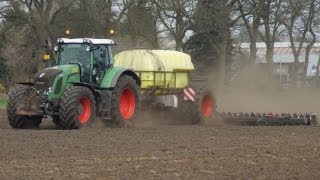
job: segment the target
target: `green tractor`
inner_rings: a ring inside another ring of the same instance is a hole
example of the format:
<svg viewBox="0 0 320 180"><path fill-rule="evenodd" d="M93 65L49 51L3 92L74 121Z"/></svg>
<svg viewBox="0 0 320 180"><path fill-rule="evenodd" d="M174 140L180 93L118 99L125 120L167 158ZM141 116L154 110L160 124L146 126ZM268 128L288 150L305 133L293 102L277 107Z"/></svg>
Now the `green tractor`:
<svg viewBox="0 0 320 180"><path fill-rule="evenodd" d="M54 124L60 129L77 129L91 124L98 117L109 126L116 127L132 127L141 106L144 110L152 109L155 114L161 111L165 114L170 114L167 110L174 113L175 117L194 124L210 119L214 113L215 107L213 95L210 90L201 85L190 86L190 73L194 68L189 55L182 52L158 50L135 50L122 52L113 57L111 47L115 44L113 40L105 39L75 38L77 39L59 38L54 49L56 66L47 68L35 74L31 82L18 83L15 87L10 90L8 98L7 113L9 124L14 128L38 128L43 118L51 116Z"/></svg>
<svg viewBox="0 0 320 180"><path fill-rule="evenodd" d="M129 127L133 125L133 121L137 116L137 109L139 109L140 86L141 82L138 76L130 69L113 66L111 46L115 44L114 41L107 39L90 39L80 38L76 39L60 38L54 48L56 65L43 70L34 75L33 82L18 83L17 86L10 90L8 97L7 113L9 124L14 128L34 128L38 127L44 117L51 116L55 125L61 129L77 129L88 125L93 122L96 117L103 117L104 120L118 127Z"/></svg>

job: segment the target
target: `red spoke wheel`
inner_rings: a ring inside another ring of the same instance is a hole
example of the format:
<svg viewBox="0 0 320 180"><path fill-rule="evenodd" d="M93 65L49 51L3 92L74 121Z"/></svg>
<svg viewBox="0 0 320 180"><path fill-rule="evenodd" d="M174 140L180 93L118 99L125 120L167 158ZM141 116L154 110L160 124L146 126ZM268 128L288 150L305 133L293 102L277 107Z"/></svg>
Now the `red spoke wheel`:
<svg viewBox="0 0 320 180"><path fill-rule="evenodd" d="M198 88L200 89L192 88L195 92L195 97L194 101L188 100L184 100L184 99L183 95L180 100L179 111L181 118L179 119L181 119L192 124L205 124L209 122L211 122L210 121L214 115L216 107L215 100L213 93L210 88L202 87Z"/></svg>
<svg viewBox="0 0 320 180"><path fill-rule="evenodd" d="M78 129L84 126L91 124L95 119L95 102L94 97L90 89L80 86L72 86L66 89L61 99L59 111L59 116L53 118L54 122L58 128L65 129Z"/></svg>
<svg viewBox="0 0 320 180"><path fill-rule="evenodd" d="M82 97L79 102L78 109L78 114L79 112L78 118L81 124L84 124L88 122L90 118L91 114L91 106L90 101L88 97Z"/></svg>
<svg viewBox="0 0 320 180"><path fill-rule="evenodd" d="M112 93L112 98L111 102L112 102L111 114L112 124L116 127L132 127L134 126L134 122L137 117L138 112L140 103L139 102L140 92L140 88L137 81L131 76L127 75L122 75L118 80L118 81Z"/></svg>
<svg viewBox="0 0 320 180"><path fill-rule="evenodd" d="M124 89L121 95L120 100L120 112L123 119L128 120L132 120L130 119L134 116L136 104L136 100L135 95L132 89L128 88L127 88L125 89Z"/></svg>
<svg viewBox="0 0 320 180"><path fill-rule="evenodd" d="M207 94L202 98L201 111L203 116L207 118L210 118L213 114L214 105L213 98L208 94Z"/></svg>

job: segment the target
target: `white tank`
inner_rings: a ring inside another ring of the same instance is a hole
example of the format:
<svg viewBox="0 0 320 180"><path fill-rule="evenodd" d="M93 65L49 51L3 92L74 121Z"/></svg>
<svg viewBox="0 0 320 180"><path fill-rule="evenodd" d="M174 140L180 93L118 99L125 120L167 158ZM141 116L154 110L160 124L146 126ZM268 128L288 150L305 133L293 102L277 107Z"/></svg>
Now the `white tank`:
<svg viewBox="0 0 320 180"><path fill-rule="evenodd" d="M116 66L133 69L139 76L142 82L141 88L144 89L156 87L165 88L185 88L188 84L188 73L194 69L191 59L190 55L181 52L165 50L133 50L122 52L116 55L114 59L114 65Z"/></svg>

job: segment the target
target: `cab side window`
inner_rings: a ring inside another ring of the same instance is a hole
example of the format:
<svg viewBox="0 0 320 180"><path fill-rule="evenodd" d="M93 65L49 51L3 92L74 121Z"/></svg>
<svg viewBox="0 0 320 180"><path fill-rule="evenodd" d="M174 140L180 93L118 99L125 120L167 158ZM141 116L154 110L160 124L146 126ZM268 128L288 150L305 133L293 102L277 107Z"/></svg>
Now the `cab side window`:
<svg viewBox="0 0 320 180"><path fill-rule="evenodd" d="M94 51L93 53L94 65L95 66L101 70L106 68L109 63L108 61L107 54L107 47L103 46L101 46L95 50Z"/></svg>
<svg viewBox="0 0 320 180"><path fill-rule="evenodd" d="M109 61L107 50L108 48L105 46L102 45L98 47L93 51L93 71L94 69L93 75L93 79L96 84L100 84L99 83L110 62Z"/></svg>

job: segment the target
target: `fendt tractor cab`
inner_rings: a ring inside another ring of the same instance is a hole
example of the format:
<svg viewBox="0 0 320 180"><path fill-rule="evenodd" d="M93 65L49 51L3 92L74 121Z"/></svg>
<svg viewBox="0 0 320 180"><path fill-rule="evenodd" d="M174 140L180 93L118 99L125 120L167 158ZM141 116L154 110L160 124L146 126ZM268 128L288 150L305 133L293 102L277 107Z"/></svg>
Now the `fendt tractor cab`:
<svg viewBox="0 0 320 180"><path fill-rule="evenodd" d="M115 44L113 40L105 39L77 38L78 39L60 38L54 48L55 56L55 66L47 68L35 74L32 82L20 83L14 88L10 90L8 100L7 111L9 124L14 128L29 128L38 127L44 117L51 116L56 126L62 129L77 129L92 122L96 116L102 117L107 121L116 126L121 127L132 126L132 122L136 117L136 110L139 105L139 96L141 83L139 77L130 69L113 66L111 46Z"/></svg>

